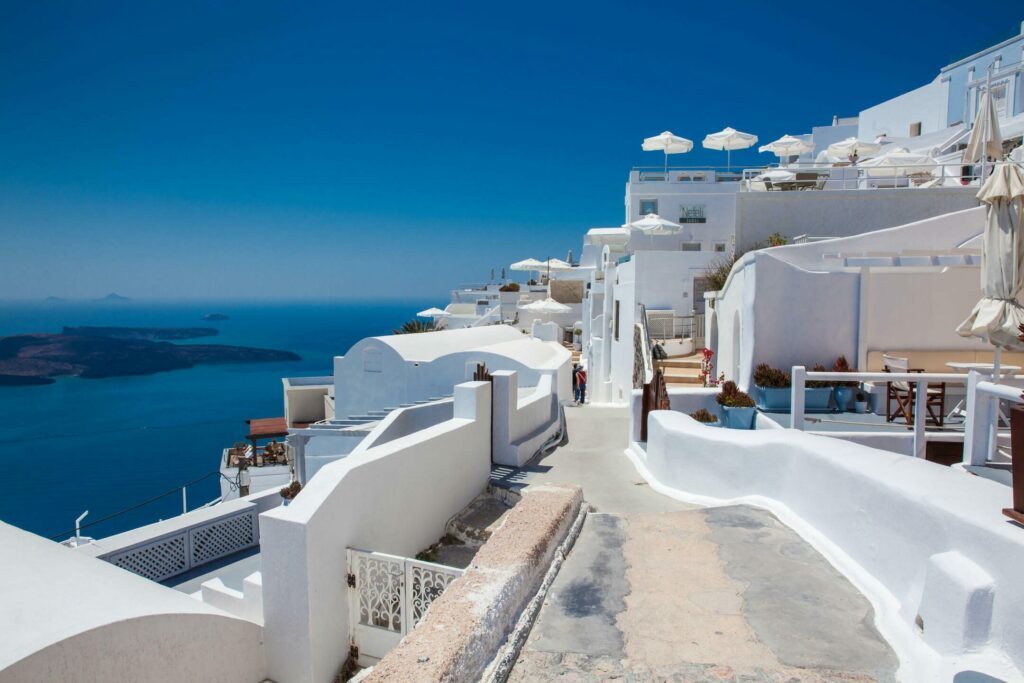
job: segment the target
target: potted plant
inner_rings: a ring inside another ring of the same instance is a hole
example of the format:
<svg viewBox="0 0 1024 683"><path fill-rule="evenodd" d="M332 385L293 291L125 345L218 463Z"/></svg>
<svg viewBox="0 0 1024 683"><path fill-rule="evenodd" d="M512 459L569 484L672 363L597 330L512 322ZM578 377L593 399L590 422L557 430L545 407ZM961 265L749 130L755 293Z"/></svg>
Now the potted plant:
<svg viewBox="0 0 1024 683"><path fill-rule="evenodd" d="M753 377L758 397L758 407L765 411L779 411L786 412L790 411L791 393L791 378L785 371L771 366L766 363L761 363L754 370Z"/></svg>
<svg viewBox="0 0 1024 683"><path fill-rule="evenodd" d="M805 411L811 411L822 412L831 410L831 405L834 383L830 381L814 380L807 380L805 386ZM820 364L816 364L811 369L812 372L828 372L824 365Z"/></svg>
<svg viewBox="0 0 1024 683"><path fill-rule="evenodd" d="M280 490L280 494L284 500L283 506L286 506L298 495L302 488L302 486L297 480L292 482Z"/></svg>
<svg viewBox="0 0 1024 683"><path fill-rule="evenodd" d="M694 412L690 413L690 417L703 424L710 427L720 427L721 425L716 415L715 415L706 409L702 408Z"/></svg>
<svg viewBox="0 0 1024 683"><path fill-rule="evenodd" d="M725 427L735 429L752 429L755 415L755 401L747 394L739 390L738 386L732 381L726 381L721 386L720 392L716 396L716 400L722 408L723 414L723 422Z"/></svg>
<svg viewBox="0 0 1024 683"><path fill-rule="evenodd" d="M836 381L834 390L836 407L841 412L847 411L860 385L860 381ZM851 368L845 356L840 355L836 360L833 366L832 372L856 372L855 368Z"/></svg>
<svg viewBox="0 0 1024 683"><path fill-rule="evenodd" d="M857 390L854 397L854 409L856 413L868 413L868 402L866 394L863 391Z"/></svg>

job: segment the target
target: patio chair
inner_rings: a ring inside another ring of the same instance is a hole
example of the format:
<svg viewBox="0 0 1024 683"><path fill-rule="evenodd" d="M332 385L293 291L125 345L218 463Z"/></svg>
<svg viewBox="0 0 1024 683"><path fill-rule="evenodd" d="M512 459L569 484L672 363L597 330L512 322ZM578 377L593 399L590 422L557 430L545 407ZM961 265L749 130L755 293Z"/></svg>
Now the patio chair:
<svg viewBox="0 0 1024 683"><path fill-rule="evenodd" d="M796 189L801 190L811 190L815 189L818 177L818 173L804 172L797 172L795 178L794 184Z"/></svg>
<svg viewBox="0 0 1024 683"><path fill-rule="evenodd" d="M886 421L892 422L901 416L909 426L914 422L915 385L905 381L886 382ZM931 421L940 428L944 425L946 385L944 381L940 383L929 383L926 389L926 421ZM884 371L888 373L921 373L925 371L920 368L909 368L909 359L883 354ZM894 411L893 401L896 405Z"/></svg>

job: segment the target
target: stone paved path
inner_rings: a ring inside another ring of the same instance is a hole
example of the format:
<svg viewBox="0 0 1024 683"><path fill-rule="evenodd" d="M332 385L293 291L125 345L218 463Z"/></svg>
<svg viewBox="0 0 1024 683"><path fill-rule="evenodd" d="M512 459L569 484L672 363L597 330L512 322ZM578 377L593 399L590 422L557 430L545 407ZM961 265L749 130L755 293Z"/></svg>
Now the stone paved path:
<svg viewBox="0 0 1024 683"><path fill-rule="evenodd" d="M524 483L565 482L582 484L585 496L600 512L588 516L581 535L558 575L511 676L511 680L623 681L892 681L898 660L873 627L871 605L818 553L767 511L747 506L697 509L652 492L642 481L623 454L629 419L624 409L586 407L567 411L570 441L524 475Z"/></svg>

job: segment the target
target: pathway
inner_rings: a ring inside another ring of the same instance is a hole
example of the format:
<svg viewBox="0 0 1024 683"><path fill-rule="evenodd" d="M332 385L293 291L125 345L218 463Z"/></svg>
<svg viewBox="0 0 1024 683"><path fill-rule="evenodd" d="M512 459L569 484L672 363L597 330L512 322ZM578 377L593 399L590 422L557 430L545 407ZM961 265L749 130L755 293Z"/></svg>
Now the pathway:
<svg viewBox="0 0 1024 683"><path fill-rule="evenodd" d="M747 506L696 508L653 492L642 480L623 453L628 433L628 411L617 408L588 407L566 409L570 441L536 465L515 474L523 485L544 482L578 483L597 512L589 515L574 547L560 571L512 673L511 681L554 680L865 681L892 680L898 661L874 628L871 605L811 547L767 511Z"/></svg>

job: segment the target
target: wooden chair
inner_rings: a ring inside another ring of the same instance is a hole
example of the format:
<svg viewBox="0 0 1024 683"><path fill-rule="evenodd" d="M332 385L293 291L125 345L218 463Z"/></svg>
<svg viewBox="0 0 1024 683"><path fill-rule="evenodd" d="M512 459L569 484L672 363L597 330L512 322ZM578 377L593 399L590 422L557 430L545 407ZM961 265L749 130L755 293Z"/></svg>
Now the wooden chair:
<svg viewBox="0 0 1024 683"><path fill-rule="evenodd" d="M886 420L890 423L901 416L909 426L914 421L915 385L905 381L886 382ZM926 390L926 419L931 421L941 428L944 424L946 383L940 383L929 383ZM894 373L921 373L925 370L918 368L909 368L909 359L883 354L884 371ZM895 411L892 407L894 400L896 404Z"/></svg>

